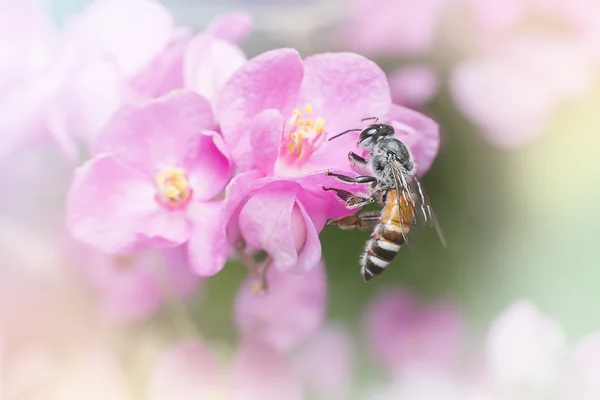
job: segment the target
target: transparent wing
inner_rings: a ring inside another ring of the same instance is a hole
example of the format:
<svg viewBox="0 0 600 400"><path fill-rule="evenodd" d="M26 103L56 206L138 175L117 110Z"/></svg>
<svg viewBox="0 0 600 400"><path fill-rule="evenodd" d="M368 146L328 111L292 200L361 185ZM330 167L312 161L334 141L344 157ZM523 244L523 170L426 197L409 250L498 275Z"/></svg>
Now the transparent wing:
<svg viewBox="0 0 600 400"><path fill-rule="evenodd" d="M403 238L406 244L412 247L416 244L415 236L412 232L414 227L418 220L416 213L417 209L414 197L410 194L410 188L405 178L401 168L395 161L390 160L388 167L393 179L394 185L393 189L395 189L397 193L397 204L399 212L399 216L402 223L411 223L411 228L409 232L402 231Z"/></svg>
<svg viewBox="0 0 600 400"><path fill-rule="evenodd" d="M423 228L435 228L443 246L446 247L446 242L445 237L434 212L429 199L419 179L416 175L412 175L406 174L400 166L392 162L390 164L398 192L398 205L401 211L401 218L405 221L413 221L409 240L407 242L411 248L417 243L422 234ZM410 207L401 207L402 202Z"/></svg>

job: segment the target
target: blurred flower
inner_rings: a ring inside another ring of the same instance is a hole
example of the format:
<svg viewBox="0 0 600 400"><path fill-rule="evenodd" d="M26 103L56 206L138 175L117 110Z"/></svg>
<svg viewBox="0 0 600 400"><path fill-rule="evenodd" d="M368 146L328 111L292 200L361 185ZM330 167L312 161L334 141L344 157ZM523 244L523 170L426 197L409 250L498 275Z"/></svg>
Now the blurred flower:
<svg viewBox="0 0 600 400"><path fill-rule="evenodd" d="M369 56L380 56L397 57L404 54L424 53L429 50L434 42L442 11L446 3L446 0L379 0L374 2L367 0L355 0L351 2L350 17L339 33L338 40L344 47Z"/></svg>
<svg viewBox="0 0 600 400"><path fill-rule="evenodd" d="M77 170L69 195L67 209L69 229L76 238L108 253L130 252L146 245L173 247L190 241L187 247L191 266L199 275L213 275L223 267L226 257L225 238L218 235L224 223L221 217L221 201L210 201L223 190L230 177L230 163L220 138L214 131L214 123L210 106L206 100L199 95L181 92L134 107L129 107L117 114L98 137L94 147L96 156Z"/></svg>
<svg viewBox="0 0 600 400"><path fill-rule="evenodd" d="M407 291L396 288L390 288L378 295L368 306L365 313L365 322L367 341L375 358L392 374L402 376L409 370L416 368L438 368L442 370L457 363L460 345L464 330L461 316L454 306L444 303L427 305L419 304Z"/></svg>
<svg viewBox="0 0 600 400"><path fill-rule="evenodd" d="M193 399L197 400L223 398L234 400L252 400L256 399L273 400L286 399L293 400L302 398L301 383L286 360L283 355L258 340L250 339L243 340L240 344L230 368L224 370L217 361L215 356L208 346L200 340L196 340L178 344L162 356L150 381L149 398L159 400L174 398L181 400Z"/></svg>
<svg viewBox="0 0 600 400"><path fill-rule="evenodd" d="M0 5L0 87L0 157L41 137L48 132L46 122L45 107L60 84L62 63L57 58L57 41L52 23L41 2L36 0L25 0L17 2L3 1Z"/></svg>
<svg viewBox="0 0 600 400"><path fill-rule="evenodd" d="M257 295L254 277L249 277L238 294L235 303L235 322L242 336L259 337L264 342L281 351L288 351L304 342L313 335L322 325L325 317L326 297L326 286L324 266L320 262L306 274L299 275L281 272L271 268L268 273L268 293L263 295Z"/></svg>
<svg viewBox="0 0 600 400"><path fill-rule="evenodd" d="M413 65L398 68L391 72L389 76L390 89L394 103L411 108L419 108L431 100L436 94L438 90L438 79L436 73L431 67L424 65Z"/></svg>
<svg viewBox="0 0 600 400"><path fill-rule="evenodd" d="M556 323L540 313L534 305L525 301L520 301L512 305L495 320L488 335L486 347L486 357L490 381L495 392L508 394L510 399L521 396L538 396L533 398L544 398L555 391L554 386L562 358L566 349L566 343L564 333Z"/></svg>
<svg viewBox="0 0 600 400"><path fill-rule="evenodd" d="M497 2L486 0L471 0L466 3L474 10L475 24L466 29L470 37L463 42L471 42L473 55L457 64L451 76L451 91L459 109L480 128L485 138L498 147L513 148L529 143L544 132L560 105L573 98L587 93L594 85L599 65L600 43L597 34L600 23L600 5L586 0L570 2L554 1L516 0ZM589 29L593 24L596 28Z"/></svg>
<svg viewBox="0 0 600 400"><path fill-rule="evenodd" d="M146 317L154 312L165 303L182 300L192 294L199 284L199 277L191 271L187 262L185 247L180 247L159 251L151 249L145 249L133 254L108 255L91 250L85 253L86 259L81 261L85 274L98 293L101 313L113 320L126 322Z"/></svg>
<svg viewBox="0 0 600 400"><path fill-rule="evenodd" d="M336 325L327 325L308 340L294 355L294 364L303 381L305 389L309 390L315 399L328 400L345 400L349 398L355 370L354 349L348 333L343 327Z"/></svg>
<svg viewBox="0 0 600 400"><path fill-rule="evenodd" d="M597 399L600 395L600 333L595 333L581 340L573 350L559 374L560 384L560 399L565 400L569 399L588 400Z"/></svg>

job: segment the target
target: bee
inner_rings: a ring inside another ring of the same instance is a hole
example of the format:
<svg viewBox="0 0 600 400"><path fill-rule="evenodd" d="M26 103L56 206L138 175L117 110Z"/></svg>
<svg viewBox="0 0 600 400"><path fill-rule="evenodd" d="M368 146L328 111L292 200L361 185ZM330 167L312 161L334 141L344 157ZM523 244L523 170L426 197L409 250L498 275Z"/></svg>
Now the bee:
<svg viewBox="0 0 600 400"><path fill-rule="evenodd" d="M360 262L362 277L366 282L381 274L393 260L405 243L410 244L412 240L411 232L422 226L428 226L436 229L442 245L446 246L445 238L426 194L416 173L416 165L412 154L405 144L394 137L395 131L392 125L377 123L378 119L368 118L375 119L374 123L363 129L351 129L334 136L329 141L353 131L360 132L356 146L363 149L368 153L368 158L364 158L352 151L347 155L355 171L366 174L353 177L326 171L326 174L346 183L367 184L366 195L359 195L337 188L323 187L327 191L335 191L338 197L350 208L360 208L365 205L376 202L383 206L382 211L366 212L327 221L327 226L336 225L342 229L374 229L370 239L367 243Z"/></svg>

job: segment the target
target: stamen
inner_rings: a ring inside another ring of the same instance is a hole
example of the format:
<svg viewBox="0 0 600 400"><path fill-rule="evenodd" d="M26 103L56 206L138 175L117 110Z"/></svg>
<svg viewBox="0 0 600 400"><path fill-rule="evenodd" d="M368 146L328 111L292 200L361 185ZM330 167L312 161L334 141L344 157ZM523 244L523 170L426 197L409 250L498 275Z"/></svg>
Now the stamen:
<svg viewBox="0 0 600 400"><path fill-rule="evenodd" d="M168 168L158 172L155 178L155 182L157 187L157 200L163 204L171 208L184 206L192 196L192 190L189 186L185 171L179 168Z"/></svg>
<svg viewBox="0 0 600 400"><path fill-rule="evenodd" d="M325 122L323 118L319 117L315 119L311 118L303 118L301 109L294 109L290 118L286 129L289 134L288 139L285 143L285 147L283 147L289 155L294 155L296 159L303 158L309 155L314 149L315 145L322 142L321 138ZM314 110L310 104L304 104L303 111L307 114L312 114Z"/></svg>

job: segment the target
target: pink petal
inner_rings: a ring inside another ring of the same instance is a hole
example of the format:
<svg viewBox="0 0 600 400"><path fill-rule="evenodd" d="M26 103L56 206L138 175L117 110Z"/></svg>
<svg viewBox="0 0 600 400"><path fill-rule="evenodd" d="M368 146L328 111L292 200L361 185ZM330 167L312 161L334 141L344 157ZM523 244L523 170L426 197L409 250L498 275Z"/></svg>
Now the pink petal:
<svg viewBox="0 0 600 400"><path fill-rule="evenodd" d="M257 340L246 339L241 343L232 368L232 379L230 384L232 400L279 400L283 399L290 400L302 400L302 389L300 381L283 355L267 345Z"/></svg>
<svg viewBox="0 0 600 400"><path fill-rule="evenodd" d="M251 146L255 163L258 168L262 170L265 174L269 175L273 174L276 161L280 151L283 127L284 123L281 113L272 109L264 111L255 117L253 123L250 135Z"/></svg>
<svg viewBox="0 0 600 400"><path fill-rule="evenodd" d="M191 38L184 33L182 37L173 42L140 71L137 73L129 83L130 87L139 95L148 98L154 98L164 96L174 90L184 88L184 80L183 69L185 54L190 44Z"/></svg>
<svg viewBox="0 0 600 400"><path fill-rule="evenodd" d="M547 124L549 115L556 102L556 97L551 95L537 80L537 76L529 74L522 64L511 57L506 59L503 55L496 57L483 57L466 61L456 66L451 78L451 90L454 100L463 113L479 126L485 139L497 146L504 148L516 148L535 139L542 133Z"/></svg>
<svg viewBox="0 0 600 400"><path fill-rule="evenodd" d="M425 365L437 368L450 366L455 362L462 334L462 323L460 315L453 307L445 304L433 305L418 305L409 293L401 289L388 289L376 297L367 308L365 325L367 330L367 341L376 359L390 371L394 373L407 370L416 365Z"/></svg>
<svg viewBox="0 0 600 400"><path fill-rule="evenodd" d="M59 98L60 106L57 111L64 120L65 127L70 137L81 140L86 144L90 144L110 119L119 109L127 98L127 90L114 63L106 61L90 62L71 74L62 87Z"/></svg>
<svg viewBox="0 0 600 400"><path fill-rule="evenodd" d="M565 400L569 399L588 400L596 399L600 393L600 382L599 377L600 365L600 334L595 333L579 341L569 358L561 374L560 391L560 399Z"/></svg>
<svg viewBox="0 0 600 400"><path fill-rule="evenodd" d="M257 193L250 197L240 212L239 219L240 230L245 241L252 249L264 249L272 258L274 267L284 270L292 267L297 263L298 251L292 232L292 213L295 202L295 193L272 190ZM302 222L296 220L296 226Z"/></svg>
<svg viewBox="0 0 600 400"><path fill-rule="evenodd" d="M435 72L431 67L424 65L413 65L394 70L389 77L390 87L394 103L408 107L421 107L432 99L436 95L439 85L437 76Z"/></svg>
<svg viewBox="0 0 600 400"><path fill-rule="evenodd" d="M206 27L205 32L209 33L216 37L226 40L232 43L238 43L247 37L250 33L253 27L253 21L251 16L244 12L238 11L240 12L230 12L219 16L212 20L210 24Z"/></svg>
<svg viewBox="0 0 600 400"><path fill-rule="evenodd" d="M222 192L231 178L232 166L227 155L227 150L220 135L211 131L202 131L199 135L199 142L197 146L197 154L187 164L188 179L190 184L194 191L194 198L198 200L209 200Z"/></svg>
<svg viewBox="0 0 600 400"><path fill-rule="evenodd" d="M187 246L189 263L193 271L201 276L210 276L214 275L220 271L226 263L227 253L226 220L224 212L224 205L222 201L216 201L212 202L204 202L191 204L188 213L193 223L192 232L190 239Z"/></svg>
<svg viewBox="0 0 600 400"><path fill-rule="evenodd" d="M500 2L493 0L473 0L473 5L475 13L476 22L478 23L478 28L485 32L493 34L497 33L500 34L514 26L519 20L525 16L527 4L521 0L507 0Z"/></svg>
<svg viewBox="0 0 600 400"><path fill-rule="evenodd" d="M212 114L209 103L203 98L197 94L184 92L175 92L167 96L138 106L127 108L117 113L102 132L98 136L93 148L96 154L106 152L112 153L122 161L153 177L157 171L163 168L181 167L185 168L188 162L194 160L199 142L202 137L200 133L203 129L211 130L214 125Z"/></svg>
<svg viewBox="0 0 600 400"><path fill-rule="evenodd" d="M300 105L311 104L313 108L313 114L324 118L327 131L332 135L347 129L361 127L361 118L370 117L381 117L387 113L391 105L390 91L386 75L377 64L362 56L351 53L326 53L308 57L304 62L305 73L302 83Z"/></svg>
<svg viewBox="0 0 600 400"><path fill-rule="evenodd" d="M326 304L326 285L324 268L323 264L319 263L305 274L294 274L287 272L281 272L271 268L268 274L268 293L264 295L259 295L254 292L253 286L256 282L251 278L247 279L237 297L235 304L235 319L238 329L242 335L258 337L275 348L282 351L286 351L296 347L316 332L323 323Z"/></svg>
<svg viewBox="0 0 600 400"><path fill-rule="evenodd" d="M382 117L387 114L391 105L390 91L385 73L373 62L359 55L350 53L327 53L309 57L304 61L305 72L299 105L310 104L313 108L313 115L322 117L325 122L324 127L328 137L349 129L365 126L361 119L371 117ZM317 150L305 164L304 173L326 169L341 168L350 168L346 154L354 147L357 135L347 135L332 142L326 142Z"/></svg>
<svg viewBox="0 0 600 400"><path fill-rule="evenodd" d="M3 1L0 10L0 87L5 89L5 85L14 84L16 80L27 79L32 74L39 72L45 68L51 60L55 42L54 28L50 16L41 0L21 0L19 1Z"/></svg>
<svg viewBox="0 0 600 400"><path fill-rule="evenodd" d="M242 68L238 69L223 88L219 98L219 119L225 140L230 145L235 145L237 141L245 133L249 122L254 116L267 109L277 109L284 115L290 115L297 102L298 96L303 75L303 68L301 59L297 51L290 49L279 49L264 53L248 61Z"/></svg>
<svg viewBox="0 0 600 400"><path fill-rule="evenodd" d="M296 203L297 209L301 214L301 220L296 222L297 223L292 222L292 229L302 229L305 231L303 235L299 235L301 248L296 263L292 268L292 272L305 272L311 270L321 259L321 243L316 228L302 203ZM292 217L295 215L293 212Z"/></svg>
<svg viewBox="0 0 600 400"><path fill-rule="evenodd" d="M203 399L224 394L224 377L216 358L208 346L201 340L197 339L176 345L161 356L149 382L149 398L153 400L162 400L171 398L181 400Z"/></svg>
<svg viewBox="0 0 600 400"><path fill-rule="evenodd" d="M311 338L307 344L301 349L295 359L295 364L306 385L316 394L318 399L337 400L345 400L349 398L350 390L353 379L354 365L354 357L351 339L347 331L339 326L332 325L326 327Z"/></svg>
<svg viewBox="0 0 600 400"><path fill-rule="evenodd" d="M418 174L422 176L428 171L438 153L440 142L439 126L435 121L420 113L400 106L394 105L391 109L387 117L390 121L396 132L396 137L404 143L411 151L414 157Z"/></svg>
<svg viewBox="0 0 600 400"><path fill-rule="evenodd" d="M81 263L85 269L86 275L99 293L101 311L110 318L122 322L129 322L152 315L163 303L168 295L176 296L177 299L184 298L193 292L200 280L188 268L186 259L181 257L186 253L181 245L177 249L165 250L165 255L161 258L157 251L148 249L132 254L114 256L90 252L86 253L86 260Z"/></svg>
<svg viewBox="0 0 600 400"><path fill-rule="evenodd" d="M486 353L489 371L493 382L504 388L513 388L524 383L529 387L536 388L545 388L556 379L560 360L565 349L565 337L563 332L555 322L545 316L532 304L526 301L519 301L512 305L495 320L488 334L486 346Z"/></svg>
<svg viewBox="0 0 600 400"><path fill-rule="evenodd" d="M67 203L67 218L70 231L78 239L109 253L128 251L148 239L158 240L162 243L171 245L183 243L189 238L189 225L177 215L164 216L165 213L154 199L155 191L151 181L142 174L118 162L113 155L101 155L88 162L77 170L69 192Z"/></svg>
<svg viewBox="0 0 600 400"><path fill-rule="evenodd" d="M184 75L185 87L202 95L209 100L215 111L217 111L217 104L220 92L234 72L244 65L247 59L244 53L236 46L227 41L206 33L201 33L192 40L185 54L184 67Z"/></svg>
<svg viewBox="0 0 600 400"><path fill-rule="evenodd" d="M174 28L173 17L167 8L156 1L150 0L96 0L82 13L71 20L67 30L69 37L85 52L102 56L115 61L126 77L131 77L138 72L168 45Z"/></svg>
<svg viewBox="0 0 600 400"><path fill-rule="evenodd" d="M394 57L406 54L424 53L431 47L435 37L442 11L446 2L442 0L379 0L375 2L367 0L359 0L352 2L350 12L352 17L340 33L340 40L344 45L364 54L375 55L388 55ZM373 21L377 21L377 24L365 24L364 19L366 15Z"/></svg>

